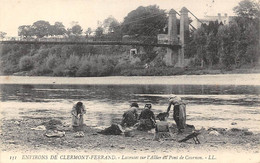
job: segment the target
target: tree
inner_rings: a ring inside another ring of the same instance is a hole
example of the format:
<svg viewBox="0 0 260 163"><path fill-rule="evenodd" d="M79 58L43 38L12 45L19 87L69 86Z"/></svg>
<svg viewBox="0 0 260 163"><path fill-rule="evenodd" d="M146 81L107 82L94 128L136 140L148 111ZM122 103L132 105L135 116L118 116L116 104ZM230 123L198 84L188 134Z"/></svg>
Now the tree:
<svg viewBox="0 0 260 163"><path fill-rule="evenodd" d="M18 29L18 36L25 38L33 36L33 32L32 27L31 25L22 25L24 26L19 26Z"/></svg>
<svg viewBox="0 0 260 163"><path fill-rule="evenodd" d="M217 35L219 43L219 50L220 62L223 63L226 68L231 68L232 65L236 65L237 66L241 54L239 50L240 38L241 32L239 29L238 25L235 23L230 23L232 24L220 27Z"/></svg>
<svg viewBox="0 0 260 163"><path fill-rule="evenodd" d="M59 36L60 35L64 35L66 32L65 26L61 23L63 22L55 22L54 25L53 24L50 28L50 35Z"/></svg>
<svg viewBox="0 0 260 163"><path fill-rule="evenodd" d="M103 26L105 33L108 33L115 32L115 30L119 29L116 27L118 27L120 23L112 16L110 16L103 21Z"/></svg>
<svg viewBox="0 0 260 163"><path fill-rule="evenodd" d="M206 59L209 66L212 67L212 65L218 62L218 56L217 58L218 50L218 46L216 37L214 33L212 32L207 35L206 48L205 46L206 50L206 54L207 54L205 58Z"/></svg>
<svg viewBox="0 0 260 163"><path fill-rule="evenodd" d="M210 67L214 66L212 65L218 63L218 41L216 37L218 30L219 26L221 26L221 24L216 21L210 21L208 25L206 24L202 24L202 31L199 31L196 36L195 38L200 40L194 41L193 39L192 43L198 44L197 46L202 48L201 50L205 52L206 53L199 54L198 56L202 57L201 59L203 60L203 64L209 65L209 67ZM194 48L196 48L195 46Z"/></svg>
<svg viewBox="0 0 260 163"><path fill-rule="evenodd" d="M90 36L91 32L92 34L92 29L89 27L86 31L86 33L85 31L86 36Z"/></svg>
<svg viewBox="0 0 260 163"><path fill-rule="evenodd" d="M241 60L241 64L249 63L253 64L253 63L258 61L257 58L260 54L259 55L260 37L259 39L260 33L260 29L259 31L260 25L260 18L259 20L260 14L260 4L252 0L244 0L240 2L238 6L234 7L234 12L238 15L234 20L237 24L240 30L240 34L239 47L238 45L240 55L239 58Z"/></svg>
<svg viewBox="0 0 260 163"><path fill-rule="evenodd" d="M234 7L233 10L233 11L239 16L235 17L234 22L235 20L238 24L242 33L247 29L249 25L253 23L255 26L259 26L260 9L260 5L251 0L244 0L240 2L238 6Z"/></svg>
<svg viewBox="0 0 260 163"><path fill-rule="evenodd" d="M218 31L219 26L221 26L221 23L218 23L218 21L210 21L208 25L206 24L202 24L203 27L207 33L208 34L213 33L211 34L216 35Z"/></svg>
<svg viewBox="0 0 260 163"><path fill-rule="evenodd" d="M112 21L110 24L108 31L111 32L120 32L121 27L120 29L120 23L117 21Z"/></svg>
<svg viewBox="0 0 260 163"><path fill-rule="evenodd" d="M0 31L0 39L4 39L7 33L5 32Z"/></svg>
<svg viewBox="0 0 260 163"><path fill-rule="evenodd" d="M167 23L167 18L166 14L164 10L159 9L159 7L155 5L145 7L141 6L137 8L138 9L132 11L124 18L124 22L122 24L122 32L125 34L130 35L134 35L153 36L157 36L158 32L163 30Z"/></svg>
<svg viewBox="0 0 260 163"><path fill-rule="evenodd" d="M207 41L207 37L205 28L202 27L200 28L195 32L193 37L194 41L193 41L196 45L194 50L196 53L196 58L200 63L201 67L204 67L205 58L206 54L206 48L205 46Z"/></svg>
<svg viewBox="0 0 260 163"><path fill-rule="evenodd" d="M83 30L81 26L77 24L78 25L74 25L71 29L72 34L77 35L81 35Z"/></svg>
<svg viewBox="0 0 260 163"><path fill-rule="evenodd" d="M72 33L72 29L71 28L67 28L66 33L69 37Z"/></svg>
<svg viewBox="0 0 260 163"><path fill-rule="evenodd" d="M239 5L233 8L234 11L238 16L251 19L259 18L260 16L260 4L255 2L251 0L244 0L240 2L239 1Z"/></svg>
<svg viewBox="0 0 260 163"><path fill-rule="evenodd" d="M38 21L32 24L34 25L32 25L33 35L34 35L38 38L42 38L42 37L50 35L50 29L51 25L50 24L48 21L41 20L39 21Z"/></svg>
<svg viewBox="0 0 260 163"><path fill-rule="evenodd" d="M102 35L105 37L103 38L111 41L113 40L114 41L122 40L122 35L120 23L112 16L110 16L104 20L102 24L101 23L99 27L102 27L97 30L98 34L96 34L100 37ZM103 29L103 32L100 31Z"/></svg>
<svg viewBox="0 0 260 163"><path fill-rule="evenodd" d="M260 53L259 49L260 45L259 34L259 28L258 28L252 24L248 26L248 27L244 33L246 42L246 46L244 46L243 51L245 55L242 56L243 59L248 62L252 64L255 62L257 62L259 57L260 57Z"/></svg>
<svg viewBox="0 0 260 163"><path fill-rule="evenodd" d="M104 29L102 27L98 27L95 32L95 36L98 37L104 36L103 35Z"/></svg>

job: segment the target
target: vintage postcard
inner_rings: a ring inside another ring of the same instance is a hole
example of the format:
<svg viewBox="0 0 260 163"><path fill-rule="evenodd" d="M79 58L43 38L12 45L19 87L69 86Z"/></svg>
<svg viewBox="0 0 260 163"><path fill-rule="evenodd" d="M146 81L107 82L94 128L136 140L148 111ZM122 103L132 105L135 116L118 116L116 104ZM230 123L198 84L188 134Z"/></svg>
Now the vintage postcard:
<svg viewBox="0 0 260 163"><path fill-rule="evenodd" d="M260 162L260 99L260 33L259 28L260 4L255 0L114 0L0 0L0 145L0 163L21 163L34 162L38 163L57 162L206 162L241 162L256 163Z"/></svg>

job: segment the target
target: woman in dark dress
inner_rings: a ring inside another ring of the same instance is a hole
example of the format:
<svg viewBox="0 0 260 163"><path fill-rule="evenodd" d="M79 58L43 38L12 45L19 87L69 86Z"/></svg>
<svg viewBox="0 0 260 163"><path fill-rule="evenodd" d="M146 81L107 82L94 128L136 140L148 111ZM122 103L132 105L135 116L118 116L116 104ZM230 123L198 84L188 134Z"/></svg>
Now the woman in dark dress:
<svg viewBox="0 0 260 163"><path fill-rule="evenodd" d="M140 130L144 131L149 130L153 128L155 128L155 116L153 112L152 110L151 112L152 105L150 104L146 104L143 111L141 113L139 117L140 123L139 121L139 125L137 129Z"/></svg>
<svg viewBox="0 0 260 163"><path fill-rule="evenodd" d="M175 120L178 130L178 132L182 132L183 128L184 130L186 126L186 104L182 101L180 97L174 96L169 99L169 104L167 110L167 112L168 114L171 108L171 105L175 106L174 107L173 114L173 119Z"/></svg>

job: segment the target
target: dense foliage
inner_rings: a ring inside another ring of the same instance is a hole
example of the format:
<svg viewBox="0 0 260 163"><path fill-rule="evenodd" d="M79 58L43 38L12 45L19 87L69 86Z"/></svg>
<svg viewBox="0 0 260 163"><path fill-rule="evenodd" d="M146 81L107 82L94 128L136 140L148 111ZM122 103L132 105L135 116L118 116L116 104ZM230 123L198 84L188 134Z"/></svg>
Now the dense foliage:
<svg viewBox="0 0 260 163"><path fill-rule="evenodd" d="M208 67L217 66L221 68L237 68L243 65L248 64L253 65L258 64L260 56L259 46L260 46L259 38L260 34L259 32L260 27L259 14L260 13L259 4L253 2L254 1L246 0L239 2L239 5L234 8L234 10L238 15L226 25L223 25L222 22L210 22L208 25L204 24L197 30L192 34L190 43L186 47L187 56L192 57L196 59L195 65L199 65L202 67Z"/></svg>
<svg viewBox="0 0 260 163"><path fill-rule="evenodd" d="M76 24L71 28L65 29L65 26L60 22L55 22L54 25L51 25L48 21L40 20L35 22L34 21L33 25L23 25L18 27L18 36L22 37L23 38L29 38L34 36L38 38L46 37L51 36L61 36L68 35L72 34L77 35L83 34L82 33L83 30L80 25Z"/></svg>
<svg viewBox="0 0 260 163"><path fill-rule="evenodd" d="M16 74L62 76L98 76L121 75L172 75L184 73L184 69L165 66L162 54L166 53L164 48L125 46L110 46L56 45L46 45L6 44L0 46L0 68L2 74ZM190 34L187 45L185 45L185 57L193 61L189 64L188 69L208 68L213 69L229 69L238 68L244 65L249 65L253 66L259 63L260 53L260 43L259 39L260 33L260 22L259 18L260 14L259 4L249 0L243 0L234 9L236 16L226 26L221 22L211 22L208 24L204 24L198 29ZM142 40L155 41L147 36L156 37L156 34L163 33L167 20L165 11L160 9L156 6L141 7L131 12L125 17L124 21L121 25L116 19L111 16L104 20L103 24L96 29L94 39L98 40L117 40L121 39L123 35L128 34L128 37L123 37L130 39L135 36ZM89 28L84 32L86 36L82 36L83 30L80 25L76 24L67 30L61 22L55 22L52 26L49 22L43 21L38 21L30 25L24 25L19 27L19 36L25 38L34 36L40 38L47 36L65 36L72 41L82 39L90 38L93 31ZM138 61L133 63L128 52L132 48L138 48ZM6 33L0 31L0 37L4 38Z"/></svg>
<svg viewBox="0 0 260 163"><path fill-rule="evenodd" d="M151 6L149 6L145 7L141 6L137 8L138 9L132 11L124 18L124 22L122 24L122 30L124 34L131 35L135 35L152 36L150 35L156 36L166 27L167 21L167 17L166 12L155 5Z"/></svg>
<svg viewBox="0 0 260 163"><path fill-rule="evenodd" d="M1 51L1 65L1 71L5 74L10 74L22 72L26 73L29 75L40 75L63 76L105 76L110 75L114 73L114 69L119 62L119 54L123 54L129 47L115 46L112 47L108 46L93 46L71 45L47 45L49 46L41 45L43 46L35 45L23 45L16 44L12 45L0 45Z"/></svg>

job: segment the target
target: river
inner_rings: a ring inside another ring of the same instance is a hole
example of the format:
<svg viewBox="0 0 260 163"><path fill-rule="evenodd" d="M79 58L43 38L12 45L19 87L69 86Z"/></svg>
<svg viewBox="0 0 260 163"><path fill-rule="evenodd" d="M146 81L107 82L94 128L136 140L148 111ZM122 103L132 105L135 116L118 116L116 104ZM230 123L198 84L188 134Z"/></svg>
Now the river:
<svg viewBox="0 0 260 163"><path fill-rule="evenodd" d="M206 128L211 127L234 128L247 128L251 131L256 132L260 132L260 104L259 95L260 89L259 78L259 74L245 76L245 74L238 76L234 75L196 76L156 77L115 77L93 78L64 78L42 77L11 77L4 76L0 77L0 84L1 90L0 94L1 102L0 104L2 119L33 118L40 119L58 118L69 124L71 120L70 112L73 105L78 101L82 101L87 108L87 112L84 118L84 122L89 126L99 128L103 128L113 123L120 123L123 112L127 110L131 102L136 102L140 105L139 114L146 103L152 103L152 110L157 114L162 111L166 111L168 104L168 98L172 95L177 95L187 102L187 123L193 125L198 129L202 127ZM173 121L171 109L169 121ZM233 121L237 125L231 125Z"/></svg>

